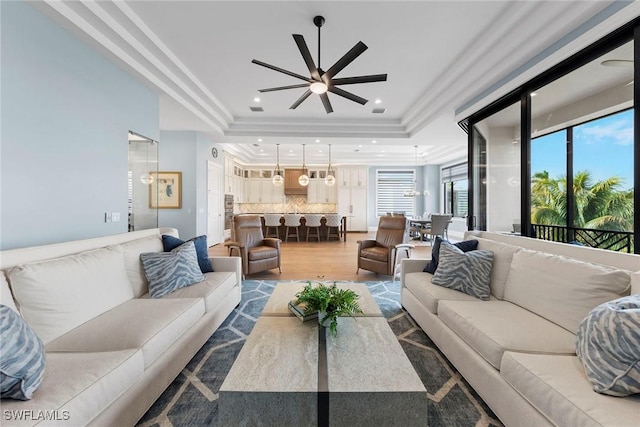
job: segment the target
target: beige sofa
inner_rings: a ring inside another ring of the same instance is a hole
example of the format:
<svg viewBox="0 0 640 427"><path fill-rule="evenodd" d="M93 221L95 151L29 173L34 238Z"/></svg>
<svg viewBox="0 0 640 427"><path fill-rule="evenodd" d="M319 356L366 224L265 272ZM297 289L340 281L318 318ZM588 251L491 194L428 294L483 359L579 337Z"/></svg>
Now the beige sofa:
<svg viewBox="0 0 640 427"><path fill-rule="evenodd" d="M575 353L575 332L579 323L593 307L631 292L640 294L640 256L619 253L522 237L485 232L467 232L464 239L478 239L478 249L488 249L494 253L491 281L491 296L489 301L481 301L461 292L432 284L430 274L422 271L429 260L403 259L401 298L403 306L503 422L506 426L638 426L640 422L640 394L622 398L603 395L594 392ZM614 267L612 272L601 266Z"/></svg>
<svg viewBox="0 0 640 427"><path fill-rule="evenodd" d="M29 401L2 400L3 425L65 425L126 426L135 424L239 303L241 296L241 260L236 257L211 258L214 272L205 274L205 281L176 291L159 299L149 299L147 283L139 256L141 252L162 252L161 234L177 235L176 229L153 229L72 242L0 252L0 303L12 306L14 301L26 321L46 345L46 365L43 382ZM16 413L26 419L16 421Z"/></svg>

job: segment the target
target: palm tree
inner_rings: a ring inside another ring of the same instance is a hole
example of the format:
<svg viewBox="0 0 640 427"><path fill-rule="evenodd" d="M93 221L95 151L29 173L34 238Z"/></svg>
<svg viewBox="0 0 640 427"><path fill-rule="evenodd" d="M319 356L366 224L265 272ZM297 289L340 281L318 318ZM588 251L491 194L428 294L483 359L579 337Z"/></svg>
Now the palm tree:
<svg viewBox="0 0 640 427"><path fill-rule="evenodd" d="M634 227L633 220L634 213L633 202L633 190L620 190L625 180L615 176L601 181L593 182L589 171L580 171L575 176L573 182L574 210L574 222L573 227L586 229L616 231L633 231ZM562 176L556 179L550 178L547 171L534 173L532 178L531 195L531 220L533 224L567 226L567 192L566 177Z"/></svg>

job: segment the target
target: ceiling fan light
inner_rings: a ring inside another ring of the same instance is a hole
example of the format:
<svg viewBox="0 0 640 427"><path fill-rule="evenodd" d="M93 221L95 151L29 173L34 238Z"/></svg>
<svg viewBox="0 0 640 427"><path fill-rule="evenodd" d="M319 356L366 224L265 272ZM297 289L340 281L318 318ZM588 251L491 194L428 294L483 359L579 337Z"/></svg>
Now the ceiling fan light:
<svg viewBox="0 0 640 427"><path fill-rule="evenodd" d="M310 85L309 89L314 93L318 94L322 94L327 92L328 88L326 84L322 82L315 82Z"/></svg>

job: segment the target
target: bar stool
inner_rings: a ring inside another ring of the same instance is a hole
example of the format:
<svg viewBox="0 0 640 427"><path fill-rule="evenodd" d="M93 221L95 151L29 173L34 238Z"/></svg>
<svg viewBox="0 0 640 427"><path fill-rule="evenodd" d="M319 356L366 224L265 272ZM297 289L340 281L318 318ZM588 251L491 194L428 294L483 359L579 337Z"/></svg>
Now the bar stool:
<svg viewBox="0 0 640 427"><path fill-rule="evenodd" d="M326 218L327 234L327 242L331 238L329 237L334 236L341 240L342 236L342 217L338 214L328 214L324 217ZM335 229L335 233L331 232Z"/></svg>
<svg viewBox="0 0 640 427"><path fill-rule="evenodd" d="M305 218L305 223L307 230L306 240L308 243L309 235L312 229L315 229L318 242L320 242L320 234L321 220L323 215L317 214L307 214L303 217Z"/></svg>
<svg viewBox="0 0 640 427"><path fill-rule="evenodd" d="M271 237L269 233L271 229L275 229L275 234L276 238L279 238L279 231L280 223L282 215L280 214L264 214L265 226L265 238Z"/></svg>
<svg viewBox="0 0 640 427"><path fill-rule="evenodd" d="M290 234L289 232L291 228L294 228L297 240L299 243L299 229L301 225L301 214L284 214L286 231L285 234L285 242L287 242Z"/></svg>

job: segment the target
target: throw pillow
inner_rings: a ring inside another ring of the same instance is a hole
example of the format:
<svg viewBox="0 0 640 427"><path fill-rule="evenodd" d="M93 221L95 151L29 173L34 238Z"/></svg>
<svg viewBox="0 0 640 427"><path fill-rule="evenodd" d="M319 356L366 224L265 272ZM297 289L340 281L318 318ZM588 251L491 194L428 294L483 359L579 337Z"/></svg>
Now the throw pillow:
<svg viewBox="0 0 640 427"><path fill-rule="evenodd" d="M152 298L159 298L180 288L192 285L196 283L202 282L205 278L199 267L194 243L190 241L179 246L170 252L152 252L139 254L149 285L149 292Z"/></svg>
<svg viewBox="0 0 640 427"><path fill-rule="evenodd" d="M589 314L580 324L576 336L576 352L595 391L599 393L615 396L627 396L640 392L640 293L607 302L596 307Z"/></svg>
<svg viewBox="0 0 640 427"><path fill-rule="evenodd" d="M212 272L214 271L208 255L208 249L206 237L207 236L203 235L187 240L190 242L194 242L196 251L198 263L202 273ZM169 235L162 235L162 240L165 253L168 252L187 242Z"/></svg>
<svg viewBox="0 0 640 427"><path fill-rule="evenodd" d="M22 317L10 308L4 305L0 305L0 341L2 345L2 351L0 357L0 397L22 400L30 400L34 392L42 382L45 368L45 356L44 345L40 339L26 323Z"/></svg>
<svg viewBox="0 0 640 427"><path fill-rule="evenodd" d="M424 269L423 271L432 274L434 274L437 269L439 261L439 257L440 247L443 241L440 237L436 237L432 247L431 256L431 260ZM468 240L455 243L453 245L465 252L476 250L478 245L478 240Z"/></svg>
<svg viewBox="0 0 640 427"><path fill-rule="evenodd" d="M490 294L490 284L493 256L493 252L485 250L479 250L464 252L457 247L443 240L440 247L440 259L438 267L431 281L434 284L463 292L470 295L483 300L489 300Z"/></svg>

